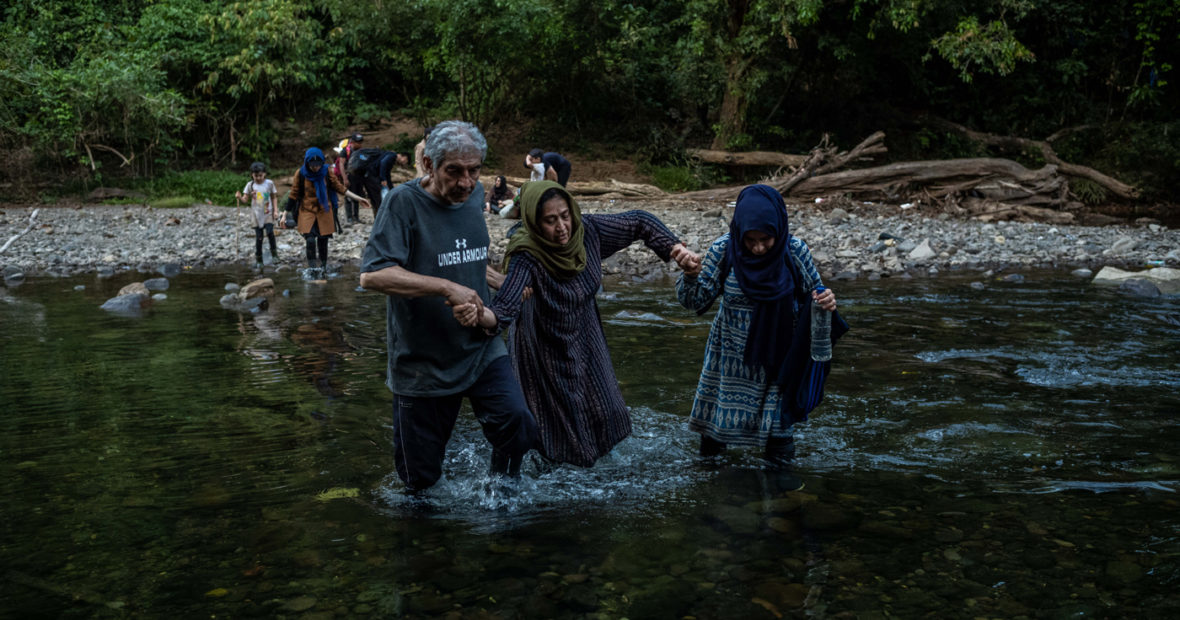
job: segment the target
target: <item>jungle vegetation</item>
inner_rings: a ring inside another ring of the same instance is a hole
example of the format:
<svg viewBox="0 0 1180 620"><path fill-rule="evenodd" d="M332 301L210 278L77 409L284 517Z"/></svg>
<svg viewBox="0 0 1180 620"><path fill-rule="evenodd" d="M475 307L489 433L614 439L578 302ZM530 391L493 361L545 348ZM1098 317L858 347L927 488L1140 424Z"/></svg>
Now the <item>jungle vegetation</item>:
<svg viewBox="0 0 1180 620"><path fill-rule="evenodd" d="M0 45L0 143L11 156L1 182L50 171L96 178L115 175L149 177L174 166L231 170L268 157L295 123L313 121L332 130L401 113L428 125L456 116L477 123L488 133L524 126L539 143L571 152L606 143L620 156L658 164L683 162L685 147L805 153L824 133L849 146L875 130L886 130L892 159L928 159L978 155L983 148L931 121L940 118L982 132L1038 139L1069 130L1055 145L1061 158L1103 170L1141 188L1145 198L1180 203L1180 130L1176 67L1180 52L1180 0L652 0L323 0L311 4L286 0L10 0L3 9Z"/></svg>

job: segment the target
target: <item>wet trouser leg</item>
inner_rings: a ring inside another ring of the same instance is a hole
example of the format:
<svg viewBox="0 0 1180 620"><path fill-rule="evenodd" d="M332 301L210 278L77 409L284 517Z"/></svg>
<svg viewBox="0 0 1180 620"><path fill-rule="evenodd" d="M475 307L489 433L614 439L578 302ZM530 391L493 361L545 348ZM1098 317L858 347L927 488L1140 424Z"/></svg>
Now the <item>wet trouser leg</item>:
<svg viewBox="0 0 1180 620"><path fill-rule="evenodd" d="M493 449L491 468L493 473L515 476L519 475L522 459L535 442L538 433L535 421L527 406L518 381L513 373L509 357L505 355L492 362L472 386L465 391L472 404L473 411Z"/></svg>
<svg viewBox="0 0 1180 620"><path fill-rule="evenodd" d="M381 180L375 176L366 176L364 179L365 194L370 202L371 209L374 215L380 206L381 200Z"/></svg>
<svg viewBox="0 0 1180 620"><path fill-rule="evenodd" d="M712 457L720 454L726 449L726 444L720 442L702 434L699 451L700 456L705 457Z"/></svg>
<svg viewBox="0 0 1180 620"><path fill-rule="evenodd" d="M277 246L274 231L274 224L269 223L264 225L264 228L269 244L272 260L278 261L277 252ZM260 255L262 253L259 247L256 253ZM259 246L261 240L259 238Z"/></svg>
<svg viewBox="0 0 1180 620"><path fill-rule="evenodd" d="M304 235L306 242L306 256L309 267L316 267L316 241L318 235L309 234Z"/></svg>
<svg viewBox="0 0 1180 620"><path fill-rule="evenodd" d="M394 457L396 470L408 493L413 494L424 490L435 484L441 476L446 444L453 430L462 399L459 394L441 397L415 397L394 394L393 402Z"/></svg>
<svg viewBox="0 0 1180 620"><path fill-rule="evenodd" d="M320 267L327 268L328 262L328 248L329 236L319 236L317 239L317 246L320 263Z"/></svg>
<svg viewBox="0 0 1180 620"><path fill-rule="evenodd" d="M435 484L441 476L445 447L454 427L462 397L468 397L485 435L493 447L493 471L513 475L518 473L523 456L533 444L537 430L507 356L502 356L490 364L472 386L460 393L441 397L424 398L395 395L393 404L395 465L408 493L419 492Z"/></svg>
<svg viewBox="0 0 1180 620"><path fill-rule="evenodd" d="M786 468L790 466L795 456L795 445L792 436L779 438L773 437L769 438L766 446L765 459L771 467L778 468Z"/></svg>
<svg viewBox="0 0 1180 620"><path fill-rule="evenodd" d="M254 230L256 235L255 244L255 252L256 262L260 264L263 260L262 253L262 245L264 229L260 227L255 227ZM273 248L273 232L271 232L271 242Z"/></svg>
<svg viewBox="0 0 1180 620"><path fill-rule="evenodd" d="M362 197L365 197L365 189L364 176L350 173L348 176L348 189L355 194ZM346 205L348 221L352 222L356 221L359 216L359 203L346 198Z"/></svg>

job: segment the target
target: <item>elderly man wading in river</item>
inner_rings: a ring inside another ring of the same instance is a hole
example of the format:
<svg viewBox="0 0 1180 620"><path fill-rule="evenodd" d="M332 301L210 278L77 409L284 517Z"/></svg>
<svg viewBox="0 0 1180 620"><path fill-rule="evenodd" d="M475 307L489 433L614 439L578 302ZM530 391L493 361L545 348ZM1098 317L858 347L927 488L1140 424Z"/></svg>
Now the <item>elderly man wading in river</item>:
<svg viewBox="0 0 1180 620"><path fill-rule="evenodd" d="M534 442L537 428L512 371L504 342L477 327L463 327L453 319L451 306L468 303L481 307L490 300L486 271L490 238L482 212L484 192L479 180L487 142L474 124L448 120L435 127L426 141L423 160L426 175L398 186L387 195L378 213L363 257L361 287L387 295L388 385L393 393L395 466L408 494L416 494L435 484L441 476L445 447L455 425L462 398L467 397L493 449L492 473L518 476L521 459Z"/></svg>

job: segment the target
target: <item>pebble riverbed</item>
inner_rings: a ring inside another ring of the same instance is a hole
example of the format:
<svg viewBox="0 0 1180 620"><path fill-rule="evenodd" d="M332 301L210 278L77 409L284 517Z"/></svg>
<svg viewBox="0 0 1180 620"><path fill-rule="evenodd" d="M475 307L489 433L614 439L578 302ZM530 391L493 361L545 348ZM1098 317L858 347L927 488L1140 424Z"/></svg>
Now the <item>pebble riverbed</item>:
<svg viewBox="0 0 1180 620"><path fill-rule="evenodd" d="M814 204L790 205L792 233L807 241L822 275L828 279L874 278L935 274L956 269L1013 273L1025 268L1097 269L1109 265L1132 270L1150 266L1180 267L1180 231L1153 222L1123 225L1089 226L1018 222L991 222L923 214L896 206L845 202L845 208ZM143 206L41 206L30 230L14 240L0 256L0 267L10 282L22 276L65 276L94 272L101 276L132 270L148 273L177 272L181 269L222 267L229 263L252 266L254 238L247 209L207 205L162 210ZM733 207L701 203L582 200L584 213L609 213L642 207L658 216L692 249L701 253L727 228ZM639 242L605 262L605 273L638 279L655 279L676 272L674 263L663 264ZM371 214L363 213L361 222L347 227L333 238L330 248L330 268L359 264L371 224ZM279 258L267 272L305 267L304 241L292 231L278 230ZM0 245L27 229L34 206L8 206L0 210ZM487 215L493 245L492 254L499 258L506 243L505 232L514 221Z"/></svg>

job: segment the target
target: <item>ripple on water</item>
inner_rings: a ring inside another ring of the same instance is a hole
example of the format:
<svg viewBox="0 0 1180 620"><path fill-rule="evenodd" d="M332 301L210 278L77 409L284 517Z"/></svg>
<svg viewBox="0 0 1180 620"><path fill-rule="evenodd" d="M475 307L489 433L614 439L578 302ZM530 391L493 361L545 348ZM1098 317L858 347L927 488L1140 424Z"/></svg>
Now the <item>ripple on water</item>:
<svg viewBox="0 0 1180 620"><path fill-rule="evenodd" d="M997 485L996 491L1004 493L1048 494L1074 491L1088 491L1096 494L1109 493L1134 493L1148 491L1175 493L1180 489L1180 480L1134 481L1109 482L1103 481L1070 480L1032 480L1028 481Z"/></svg>
<svg viewBox="0 0 1180 620"><path fill-rule="evenodd" d="M490 452L486 440L469 416L458 425L449 445L444 467L444 478L428 491L426 500L436 516L466 521L476 528L495 530L517 526L552 513L597 511L615 513L656 515L687 501L684 491L712 477L716 472L700 465L696 453L696 434L686 430L683 417L645 407L632 408L633 434L589 469L565 465L548 468L530 454L526 459L520 480L505 486L487 474ZM390 475L376 494L381 502L395 509L417 507L421 502L405 498L396 475ZM506 519L489 519L489 511Z"/></svg>
<svg viewBox="0 0 1180 620"><path fill-rule="evenodd" d="M1016 375L1032 385L1054 388L1068 388L1098 386L1155 387L1171 386L1180 388L1180 379L1174 369L1161 369L1118 364L1116 359L1110 359L1106 356L1094 356L1083 354L1075 354L1068 356L1053 356L1045 355L1033 356L1033 360L1041 362L1043 366L1033 367L1024 364L1017 368Z"/></svg>

